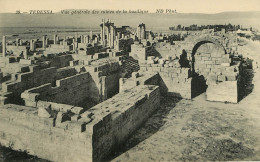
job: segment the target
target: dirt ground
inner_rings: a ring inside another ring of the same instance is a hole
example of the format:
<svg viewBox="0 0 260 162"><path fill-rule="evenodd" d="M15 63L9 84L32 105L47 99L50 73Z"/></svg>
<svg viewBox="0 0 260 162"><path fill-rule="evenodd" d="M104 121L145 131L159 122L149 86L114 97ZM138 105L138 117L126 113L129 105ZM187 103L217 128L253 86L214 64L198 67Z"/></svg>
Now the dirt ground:
<svg viewBox="0 0 260 162"><path fill-rule="evenodd" d="M200 161L247 160L260 160L260 82L260 68L257 68L253 74L252 84L247 86L254 90L237 104L232 104L206 101L206 95L202 94L192 100L182 100L170 97L161 98L161 107L122 147L120 151L115 152L108 160L113 162L140 161L146 162L149 161ZM0 147L0 161L22 161L45 161L30 156L27 157L16 152L9 151ZM260 42L256 43L252 42L240 49L244 53L246 57L252 58L260 64Z"/></svg>
<svg viewBox="0 0 260 162"><path fill-rule="evenodd" d="M246 86L254 90L237 104L213 102L206 101L206 97L205 93L200 95L192 100L180 100L169 97L161 99L162 106L125 144L120 151L116 152L110 160L115 162L136 161L141 161L145 162L150 161L204 161L251 160L260 160L260 74L260 67L252 73L251 77L254 76L251 85ZM241 52L245 53L245 57L252 58L260 64L260 43L250 42L244 46Z"/></svg>

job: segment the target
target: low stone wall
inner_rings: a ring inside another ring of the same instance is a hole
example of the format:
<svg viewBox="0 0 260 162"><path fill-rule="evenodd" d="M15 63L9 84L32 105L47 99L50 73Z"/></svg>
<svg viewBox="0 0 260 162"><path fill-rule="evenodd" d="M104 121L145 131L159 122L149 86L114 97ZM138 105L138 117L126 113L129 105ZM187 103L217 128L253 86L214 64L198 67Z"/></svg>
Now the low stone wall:
<svg viewBox="0 0 260 162"><path fill-rule="evenodd" d="M90 82L94 82L92 78L88 72L83 73L75 75L61 79L56 81L56 86L52 88L52 84L50 83L42 85L41 86L29 89L23 92L21 96L25 101L25 105L28 106L36 106L37 99L38 100L49 101L59 103L74 105L78 105L83 102L86 98L91 97L90 88Z"/></svg>
<svg viewBox="0 0 260 162"><path fill-rule="evenodd" d="M83 108L66 105L42 101L38 101L37 108L8 104L0 107L0 144L7 147L10 147L15 150L27 151L30 154L46 159L54 161L100 161L110 154L114 149L118 147L158 108L160 104L160 92L158 86L147 86L143 85L122 92L84 112Z"/></svg>
<svg viewBox="0 0 260 162"><path fill-rule="evenodd" d="M238 91L237 80L233 81L229 81L221 82L213 84L210 84L207 89L206 93L207 97L207 100L211 101L228 102L233 103L237 103L238 101Z"/></svg>
<svg viewBox="0 0 260 162"><path fill-rule="evenodd" d="M58 126L54 126L55 118L42 118L37 115L37 109L29 107L8 104L0 108L0 142L2 146L10 147L15 150L25 151L32 155L35 155L42 158L54 161L92 161L92 134L88 134L87 132L81 133L81 122L64 122Z"/></svg>
<svg viewBox="0 0 260 162"><path fill-rule="evenodd" d="M189 76L191 75L190 68L179 68L175 67L165 66L158 64L140 64L140 71L144 73L159 73L159 74L161 78L160 83L160 87L164 87L164 93L170 93L176 96L181 97L187 99L191 99L191 82L192 78Z"/></svg>

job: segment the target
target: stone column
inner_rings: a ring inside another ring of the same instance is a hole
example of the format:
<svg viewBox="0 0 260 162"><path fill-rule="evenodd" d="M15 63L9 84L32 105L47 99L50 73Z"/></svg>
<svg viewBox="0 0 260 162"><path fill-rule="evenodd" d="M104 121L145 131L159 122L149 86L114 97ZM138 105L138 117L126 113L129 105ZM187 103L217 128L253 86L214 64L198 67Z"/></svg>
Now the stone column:
<svg viewBox="0 0 260 162"><path fill-rule="evenodd" d="M84 43L84 36L82 34L80 38L81 38L81 43Z"/></svg>
<svg viewBox="0 0 260 162"><path fill-rule="evenodd" d="M3 36L2 47L2 49L3 57L7 56L6 55L6 36Z"/></svg>
<svg viewBox="0 0 260 162"><path fill-rule="evenodd" d="M105 41L105 20L104 18L102 24L103 22L102 26L103 24L102 29L103 27L102 32L102 39L103 37L102 41Z"/></svg>
<svg viewBox="0 0 260 162"><path fill-rule="evenodd" d="M66 47L67 46L66 41L67 40L63 39L63 46Z"/></svg>
<svg viewBox="0 0 260 162"><path fill-rule="evenodd" d="M106 27L107 39L106 38L108 46L110 46L109 35L109 26Z"/></svg>
<svg viewBox="0 0 260 162"><path fill-rule="evenodd" d="M117 38L120 39L120 32L117 32Z"/></svg>
<svg viewBox="0 0 260 162"><path fill-rule="evenodd" d="M49 38L46 38L46 42L45 46L48 47Z"/></svg>
<svg viewBox="0 0 260 162"><path fill-rule="evenodd" d="M78 37L78 33L75 33L75 42L77 42Z"/></svg>
<svg viewBox="0 0 260 162"><path fill-rule="evenodd" d="M22 46L22 42L23 43L21 39L19 39L19 45Z"/></svg>
<svg viewBox="0 0 260 162"><path fill-rule="evenodd" d="M56 39L57 45L59 42L59 37L57 35Z"/></svg>
<svg viewBox="0 0 260 162"><path fill-rule="evenodd" d="M45 49L46 47L45 43L46 45L46 36L43 36L42 39L42 48Z"/></svg>
<svg viewBox="0 0 260 162"><path fill-rule="evenodd" d="M73 51L75 51L76 50L75 45L75 43L71 44L73 45Z"/></svg>
<svg viewBox="0 0 260 162"><path fill-rule="evenodd" d="M145 25L142 25L142 39L146 39L146 32Z"/></svg>
<svg viewBox="0 0 260 162"><path fill-rule="evenodd" d="M19 40L21 39L17 38L16 39L16 46L19 46Z"/></svg>
<svg viewBox="0 0 260 162"><path fill-rule="evenodd" d="M111 43L110 47L113 48L114 46L114 28L111 24L110 29L110 45Z"/></svg>
<svg viewBox="0 0 260 162"><path fill-rule="evenodd" d="M53 39L54 40L54 44L56 44L56 39L57 35L55 33Z"/></svg>
<svg viewBox="0 0 260 162"><path fill-rule="evenodd" d="M140 39L140 29L138 25L137 27L137 31L136 32L138 39Z"/></svg>
<svg viewBox="0 0 260 162"><path fill-rule="evenodd" d="M92 40L93 36L93 32L91 30L90 32L90 40Z"/></svg>
<svg viewBox="0 0 260 162"><path fill-rule="evenodd" d="M26 51L25 49L24 54L24 59L28 59L27 49Z"/></svg>
<svg viewBox="0 0 260 162"><path fill-rule="evenodd" d="M89 43L89 35L88 35L85 37L86 41L84 42Z"/></svg>
<svg viewBox="0 0 260 162"><path fill-rule="evenodd" d="M34 40L30 40L30 50L33 51L34 51Z"/></svg>

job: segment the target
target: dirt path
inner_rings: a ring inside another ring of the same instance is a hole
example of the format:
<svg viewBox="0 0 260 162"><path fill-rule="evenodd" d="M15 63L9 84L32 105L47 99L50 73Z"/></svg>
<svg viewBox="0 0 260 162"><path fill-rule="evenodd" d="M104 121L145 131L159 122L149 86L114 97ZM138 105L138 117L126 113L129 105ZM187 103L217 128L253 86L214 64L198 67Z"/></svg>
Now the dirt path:
<svg viewBox="0 0 260 162"><path fill-rule="evenodd" d="M253 81L254 87L252 92L237 104L229 104L214 102L209 102L205 100L206 96L203 94L191 100L180 100L179 103L176 99L168 98L163 98L161 109L154 114L145 124L141 129L137 131L133 137L127 141L125 146L122 147L122 151L116 153L112 161L141 161L145 162L150 161L178 161L225 160L260 160L260 72L260 68L255 70ZM254 43L250 42L246 47L243 47L244 52L248 52L247 55L260 63L260 43Z"/></svg>

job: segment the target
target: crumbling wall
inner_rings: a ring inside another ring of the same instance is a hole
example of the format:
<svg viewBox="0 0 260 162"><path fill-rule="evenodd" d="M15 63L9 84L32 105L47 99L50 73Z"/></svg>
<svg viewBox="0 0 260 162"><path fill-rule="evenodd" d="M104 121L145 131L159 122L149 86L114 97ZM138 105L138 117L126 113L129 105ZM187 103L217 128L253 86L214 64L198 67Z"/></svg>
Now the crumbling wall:
<svg viewBox="0 0 260 162"><path fill-rule="evenodd" d="M9 50L9 52L14 54L14 55L18 56L22 53L24 53L28 51L28 50L26 46L21 46L7 45L6 48L8 52Z"/></svg>
<svg viewBox="0 0 260 162"><path fill-rule="evenodd" d="M37 99L40 100L66 104L73 105L78 105L84 102L87 98L91 98L92 94L89 92L90 86L89 82L92 82L92 78L88 72L87 72L75 75L65 78L58 80L56 80L56 86L52 87L51 83L46 84L41 86L29 89L23 92L21 96L25 101L25 105L28 106L36 106ZM32 96L38 96L36 97L30 97Z"/></svg>
<svg viewBox="0 0 260 162"><path fill-rule="evenodd" d="M51 83L53 80L56 74L57 73L56 68L53 67L41 70L37 69L37 66L32 66L30 72L21 73L16 75L17 80L10 82L6 82L2 83L2 93L7 93L7 95L1 95L7 97L5 103L7 102L10 103L19 103L21 102L20 95L24 90L41 85L47 83Z"/></svg>
<svg viewBox="0 0 260 162"><path fill-rule="evenodd" d="M83 134L81 130L82 126L82 122L65 121L61 124L54 125L56 122L54 117L48 118L41 117L37 115L38 109L24 106L8 104L0 108L0 142L2 146L10 147L14 150L25 151L32 155L35 155L42 158L54 161L61 161L65 162L76 161L92 161L92 134L85 132Z"/></svg>
<svg viewBox="0 0 260 162"><path fill-rule="evenodd" d="M75 69L71 67L69 68L62 68L57 70L55 67L52 67L44 69L40 69L40 66L37 66L34 65L30 66L25 66L30 70L24 69L29 72L27 72L14 74L13 76L13 80L9 82L3 82L2 85L1 96L5 97L5 101L0 104L9 103L17 103L21 104L21 100L20 96L22 92L28 89L49 83L50 83L51 86L56 80L56 79L60 79L73 75L77 74L76 73Z"/></svg>
<svg viewBox="0 0 260 162"><path fill-rule="evenodd" d="M175 68L173 64L167 65L157 64L151 63L153 64L149 64L145 63L147 64L140 64L140 71L146 73L159 73L159 74L161 78L160 82L160 86L165 90L161 91L165 94L165 93L169 93L178 97L186 98L187 99L191 99L191 75L190 68L184 68L176 67Z"/></svg>
<svg viewBox="0 0 260 162"><path fill-rule="evenodd" d="M1 145L17 150L27 151L30 154L46 159L54 161L100 161L110 154L113 150L121 145L160 105L160 92L158 86L146 86L142 85L120 93L109 99L97 105L86 111L79 107L43 101L37 101L36 108L9 104L5 105L0 108L0 141Z"/></svg>
<svg viewBox="0 0 260 162"><path fill-rule="evenodd" d="M10 63L19 62L20 58L21 57L0 57L1 58L0 61L0 67L1 69L6 67L6 65L8 65Z"/></svg>
<svg viewBox="0 0 260 162"><path fill-rule="evenodd" d="M68 63L73 60L73 59L71 55L63 55L61 56L57 56L53 58L51 58L50 62L50 66L52 67L61 68L71 65Z"/></svg>
<svg viewBox="0 0 260 162"><path fill-rule="evenodd" d="M102 103L102 107L98 106L102 111L106 111L104 110L114 107L112 108L116 110L109 113L101 120L94 126L93 135L93 142L98 144L93 145L93 160L99 160L107 156L112 150L112 148L117 148L151 115L153 111L157 109L159 106L160 101L160 97L159 88L155 86L149 88L146 86L139 86L141 87L136 87L126 92L121 93L114 97ZM125 98L126 101L122 102L122 98Z"/></svg>

